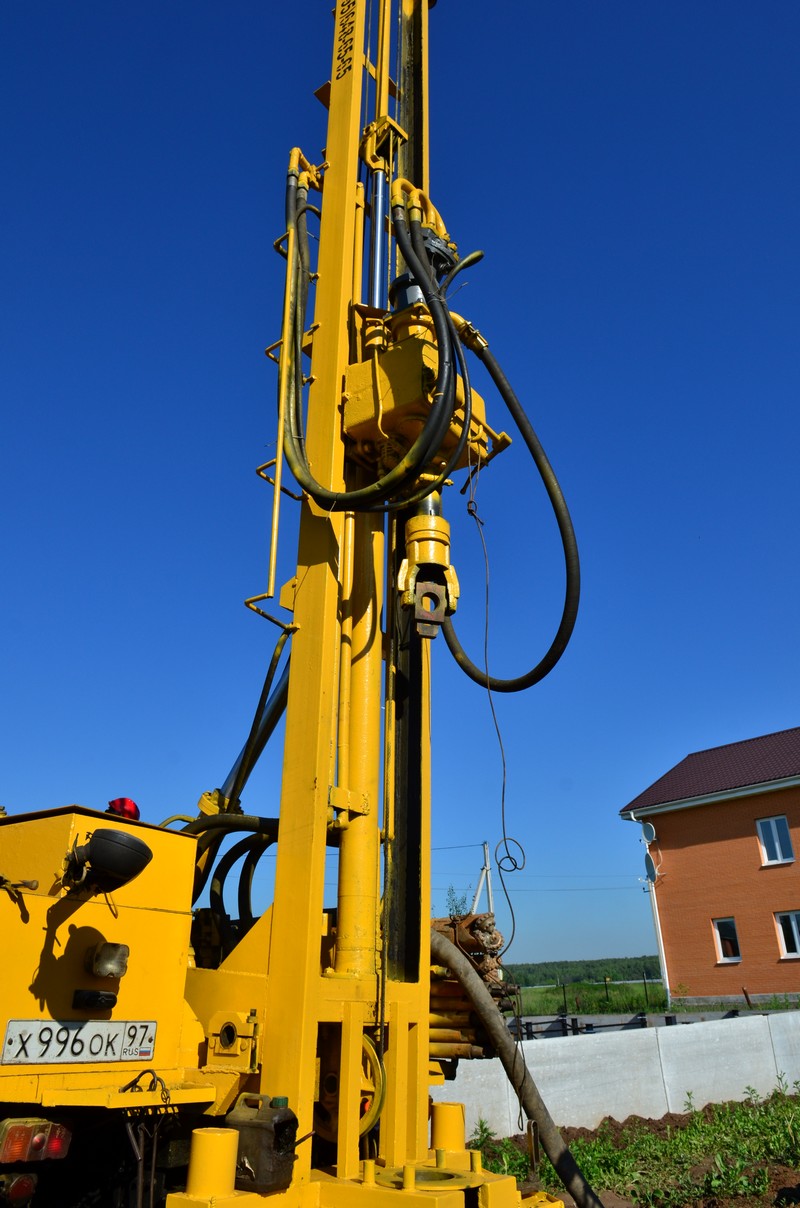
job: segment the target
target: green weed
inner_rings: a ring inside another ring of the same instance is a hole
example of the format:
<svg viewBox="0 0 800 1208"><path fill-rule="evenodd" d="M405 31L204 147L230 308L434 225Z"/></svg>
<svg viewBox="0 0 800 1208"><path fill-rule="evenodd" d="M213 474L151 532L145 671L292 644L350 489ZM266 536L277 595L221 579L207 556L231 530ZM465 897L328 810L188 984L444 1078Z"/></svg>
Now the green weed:
<svg viewBox="0 0 800 1208"><path fill-rule="evenodd" d="M511 1138L496 1139L484 1118L479 1118L474 1132L468 1142L469 1149L480 1149L484 1167L494 1173L513 1176L521 1182L528 1178L530 1171L528 1156Z"/></svg>
<svg viewBox="0 0 800 1208"><path fill-rule="evenodd" d="M629 1199L642 1208L679 1208L714 1197L756 1197L764 1194L770 1183L770 1166L780 1164L795 1169L800 1166L800 1086L794 1084L794 1094L787 1094L787 1081L782 1075L774 1092L764 1097L748 1086L744 1102L721 1104L695 1110L691 1094L686 1095L687 1118L661 1135L651 1131L646 1121L635 1121L622 1129L604 1122L592 1138L577 1138L570 1147L589 1182L597 1189L612 1191ZM480 1120L469 1145L482 1151L486 1168L522 1179L527 1176L527 1156L512 1140L494 1138L485 1121ZM543 1157L538 1174L542 1187L557 1195L561 1185L549 1161Z"/></svg>

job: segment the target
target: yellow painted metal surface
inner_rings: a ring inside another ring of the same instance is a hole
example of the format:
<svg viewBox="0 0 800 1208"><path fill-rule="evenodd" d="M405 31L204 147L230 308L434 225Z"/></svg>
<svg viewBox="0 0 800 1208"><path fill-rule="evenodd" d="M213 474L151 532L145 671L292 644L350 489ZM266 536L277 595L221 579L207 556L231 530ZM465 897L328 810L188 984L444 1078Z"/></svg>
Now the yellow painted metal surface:
<svg viewBox="0 0 800 1208"><path fill-rule="evenodd" d="M146 1068L157 1064L164 1081L183 1102L208 1102L208 1088L186 1086L182 1061L184 1033L193 1026L184 1009L184 983L188 964L191 890L196 842L186 835L119 820L72 806L55 812L0 819L0 872L10 881L38 881L38 888L0 894L0 918L4 955L3 1013L6 1021L25 1021L13 1034L7 1029L0 1041L0 1101L116 1105L121 1087ZM131 832L148 845L154 858L133 881L107 894L80 888L68 891L61 881L69 851L100 829ZM88 1020L154 1022L150 1055L140 1060L87 1061L80 1038L68 1025ZM125 973L119 977L96 977L91 970L91 955L102 943L126 945L130 950ZM111 992L117 996L114 1007L89 1010L73 1005L79 991Z"/></svg>
<svg viewBox="0 0 800 1208"><path fill-rule="evenodd" d="M438 362L435 346L430 339L408 338L393 344L378 358L350 364L346 376L344 418L347 434L359 444L354 455L366 464L376 461L375 448L394 440L398 451L406 449L417 437L428 417ZM473 414L468 444L455 468L485 460L499 436L486 424L484 400L474 389L472 395ZM443 467L458 442L462 427L457 420L442 444L438 467ZM464 405L463 384L458 378L456 393L459 409Z"/></svg>

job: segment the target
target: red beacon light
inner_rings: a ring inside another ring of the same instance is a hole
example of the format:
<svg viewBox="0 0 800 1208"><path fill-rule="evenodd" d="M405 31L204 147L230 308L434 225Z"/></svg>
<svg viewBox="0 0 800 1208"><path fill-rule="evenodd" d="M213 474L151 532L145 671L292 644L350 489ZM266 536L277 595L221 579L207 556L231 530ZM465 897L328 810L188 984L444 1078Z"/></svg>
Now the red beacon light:
<svg viewBox="0 0 800 1208"><path fill-rule="evenodd" d="M122 797L109 801L106 813L112 814L127 820L140 820L140 811L137 805L132 799L126 797Z"/></svg>

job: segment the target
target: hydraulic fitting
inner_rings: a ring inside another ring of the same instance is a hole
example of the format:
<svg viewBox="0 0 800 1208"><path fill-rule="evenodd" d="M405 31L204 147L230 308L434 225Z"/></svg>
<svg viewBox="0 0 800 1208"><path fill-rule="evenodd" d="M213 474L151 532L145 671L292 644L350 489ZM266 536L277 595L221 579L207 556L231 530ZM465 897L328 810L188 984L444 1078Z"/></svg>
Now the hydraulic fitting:
<svg viewBox="0 0 800 1208"><path fill-rule="evenodd" d="M407 520L405 528L406 556L402 561L398 577L398 586L403 607L414 608L418 634L425 637L435 637L446 616L451 615L456 609L460 591L457 575L450 561L450 524L439 514L439 495L434 493L424 500L417 514Z"/></svg>

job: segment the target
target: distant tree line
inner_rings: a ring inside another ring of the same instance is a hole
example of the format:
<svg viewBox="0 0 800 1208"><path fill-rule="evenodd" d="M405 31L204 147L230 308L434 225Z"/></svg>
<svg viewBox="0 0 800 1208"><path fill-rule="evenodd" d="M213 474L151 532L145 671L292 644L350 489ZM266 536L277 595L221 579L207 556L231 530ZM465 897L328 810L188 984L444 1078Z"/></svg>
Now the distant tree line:
<svg viewBox="0 0 800 1208"><path fill-rule="evenodd" d="M659 962L656 954L636 957L529 963L504 963L509 980L514 980L521 986L538 986L555 984L568 985L580 982L601 982L607 977L612 981L641 981L644 976L652 980L661 978Z"/></svg>

